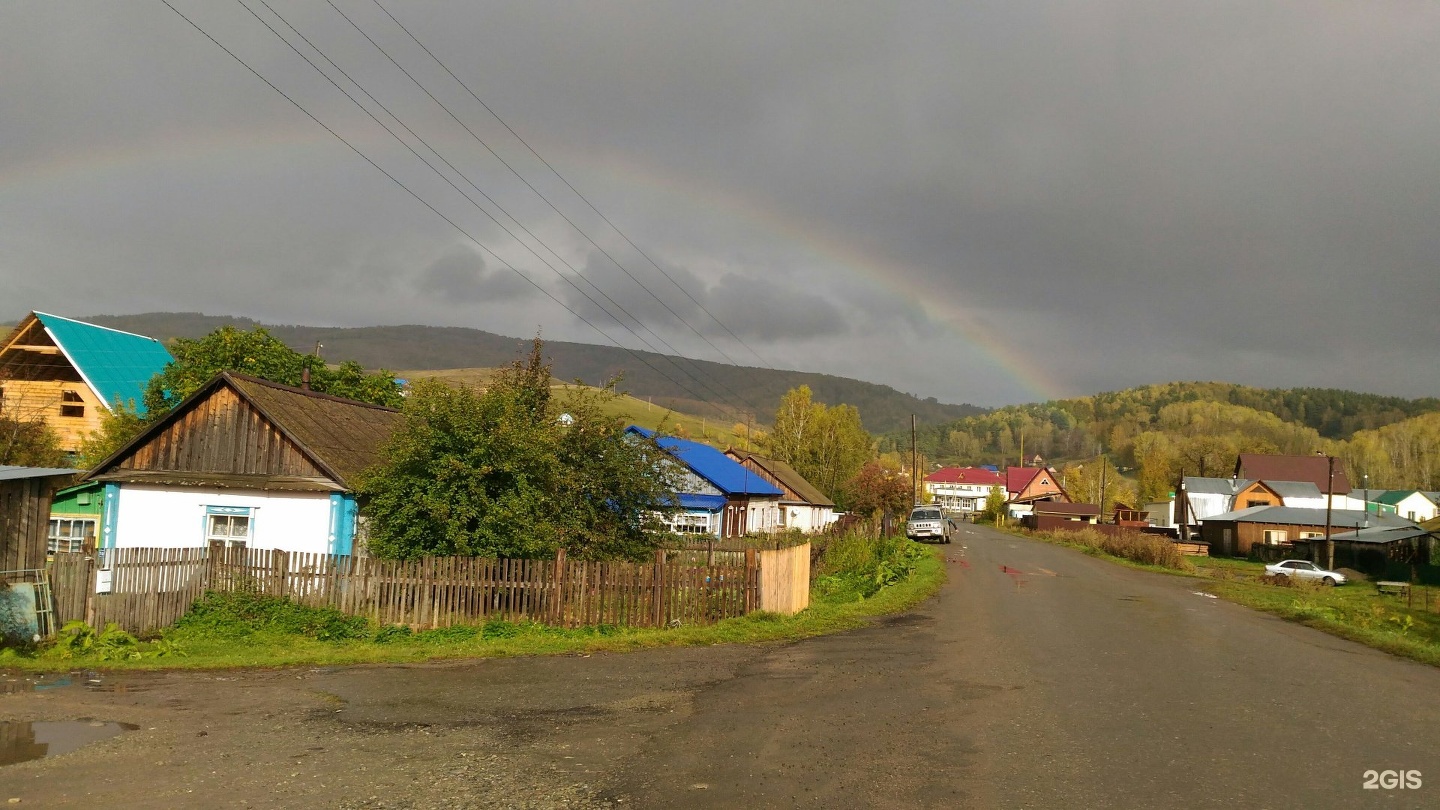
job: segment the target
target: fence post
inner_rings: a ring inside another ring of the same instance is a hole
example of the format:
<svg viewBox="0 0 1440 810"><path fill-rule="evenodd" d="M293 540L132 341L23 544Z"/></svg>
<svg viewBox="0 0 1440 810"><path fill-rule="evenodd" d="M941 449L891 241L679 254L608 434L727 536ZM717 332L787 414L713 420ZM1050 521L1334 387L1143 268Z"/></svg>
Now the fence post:
<svg viewBox="0 0 1440 810"><path fill-rule="evenodd" d="M744 598L745 612L748 614L756 609L758 577L758 562L756 550L752 547L745 550L745 569Z"/></svg>
<svg viewBox="0 0 1440 810"><path fill-rule="evenodd" d="M282 550L272 550L271 557L272 578L274 595L283 598L287 596L287 582L289 563L289 553Z"/></svg>
<svg viewBox="0 0 1440 810"><path fill-rule="evenodd" d="M225 547L223 541L212 541L208 543L206 566L206 580L203 585L204 591L220 590L218 583L221 581L224 562L224 551Z"/></svg>
<svg viewBox="0 0 1440 810"><path fill-rule="evenodd" d="M663 626L663 587L664 571L666 552L662 549L657 549L655 553L652 582L653 603L652 608L652 626L657 627Z"/></svg>
<svg viewBox="0 0 1440 810"><path fill-rule="evenodd" d="M566 551L563 546L557 549L554 565L553 583L551 591L553 600L549 611L552 623L559 625L563 625L565 577L566 561Z"/></svg>

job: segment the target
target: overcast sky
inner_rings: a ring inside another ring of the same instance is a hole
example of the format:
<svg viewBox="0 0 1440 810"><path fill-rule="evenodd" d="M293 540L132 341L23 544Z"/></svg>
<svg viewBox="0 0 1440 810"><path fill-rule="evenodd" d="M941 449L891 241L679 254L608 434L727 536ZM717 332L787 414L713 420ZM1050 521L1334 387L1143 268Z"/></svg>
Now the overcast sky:
<svg viewBox="0 0 1440 810"><path fill-rule="evenodd" d="M168 310L244 315L271 322L354 326L411 323L473 327L506 334L675 350L691 357L837 373L948 401L995 405L1179 379L1219 379L1257 385L1342 387L1412 396L1440 394L1440 4L1407 2L873 2L380 2L620 230L593 212L370 0L333 1L472 131L471 135L324 0L265 1L411 129L399 125L298 37L260 0L243 0L453 182L433 172L236 2L171 0L178 9L394 178L388 178L159 1L0 3L0 320L36 309L75 316Z"/></svg>

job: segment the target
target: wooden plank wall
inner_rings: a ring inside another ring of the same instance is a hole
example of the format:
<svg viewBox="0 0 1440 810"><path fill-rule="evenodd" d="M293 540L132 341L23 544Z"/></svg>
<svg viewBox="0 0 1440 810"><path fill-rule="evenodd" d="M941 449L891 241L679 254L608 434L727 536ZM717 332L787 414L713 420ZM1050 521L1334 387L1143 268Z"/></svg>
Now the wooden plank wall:
<svg viewBox="0 0 1440 810"><path fill-rule="evenodd" d="M206 472L210 473L302 477L326 477L301 451L253 408L228 387L222 386L177 417L167 426L119 461L111 470Z"/></svg>
<svg viewBox="0 0 1440 810"><path fill-rule="evenodd" d="M31 478L0 482L0 570L11 571L45 568L50 506L53 493L52 478Z"/></svg>
<svg viewBox="0 0 1440 810"><path fill-rule="evenodd" d="M809 607L810 585L810 545L806 544L784 549L759 551L760 589L760 609L790 616Z"/></svg>
<svg viewBox="0 0 1440 810"><path fill-rule="evenodd" d="M385 625L404 625L421 630L480 623L489 620L532 621L567 627L604 626L653 627L709 624L760 609L766 564L774 567L775 609L793 613L808 605L809 545L773 552L741 551L740 564L707 566L673 559L663 550L646 562L568 560L563 551L552 559L512 560L463 557L431 557L405 561L216 546L181 549L128 548L111 550L112 592L95 594L95 560L84 554L58 555L51 568L58 625L81 617L98 628L111 621L137 634L173 624L205 591L248 591L283 597L308 606L329 607Z"/></svg>

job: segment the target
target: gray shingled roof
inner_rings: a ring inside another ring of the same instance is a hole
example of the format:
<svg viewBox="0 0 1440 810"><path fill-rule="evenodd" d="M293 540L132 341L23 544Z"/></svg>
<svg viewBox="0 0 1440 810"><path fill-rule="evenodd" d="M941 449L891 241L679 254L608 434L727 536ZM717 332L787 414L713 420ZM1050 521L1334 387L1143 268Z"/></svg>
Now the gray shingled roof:
<svg viewBox="0 0 1440 810"><path fill-rule="evenodd" d="M1256 506L1208 517L1204 521L1230 521L1255 523L1322 526L1326 524L1326 509L1314 507ZM1352 530L1365 525L1368 517L1369 526L1403 528L1415 526L1413 522L1388 515L1368 515L1358 510L1336 510L1330 510L1330 522L1332 527Z"/></svg>
<svg viewBox="0 0 1440 810"><path fill-rule="evenodd" d="M1298 481L1277 481L1263 480L1263 484L1271 489L1283 498L1323 498L1324 496L1320 488L1311 482Z"/></svg>

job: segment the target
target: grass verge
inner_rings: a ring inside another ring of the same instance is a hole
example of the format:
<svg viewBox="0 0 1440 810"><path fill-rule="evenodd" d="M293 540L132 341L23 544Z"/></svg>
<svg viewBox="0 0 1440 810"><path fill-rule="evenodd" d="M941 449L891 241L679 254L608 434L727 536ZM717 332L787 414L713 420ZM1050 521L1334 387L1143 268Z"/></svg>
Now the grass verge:
<svg viewBox="0 0 1440 810"><path fill-rule="evenodd" d="M636 629L607 626L578 629L558 628L540 624L494 621L481 625L417 632L401 628L378 628L335 612L298 608L279 600L255 600L251 603L215 605L196 611L157 639L132 645L117 635L103 648L104 632L96 633L91 647L68 654L63 644L30 656L0 649L0 667L31 671L74 669L125 670L204 669L415 662L451 659L630 651L650 648L795 640L862 627L873 617L905 611L935 594L946 579L941 551L901 539L861 562L867 564L885 562L893 568L869 572L882 583L868 595L847 588L813 593L811 607L793 616L759 612L705 626L652 629ZM897 552L910 558L903 577L894 577ZM143 649L146 655L130 657Z"/></svg>
<svg viewBox="0 0 1440 810"><path fill-rule="evenodd" d="M1201 589L1223 599L1426 664L1440 666L1440 613L1434 612L1440 605L1440 590L1417 589L1414 601L1394 595L1381 595L1369 581L1353 578L1350 584L1338 588L1302 582L1278 585L1261 582L1265 564L1242 559L1197 557L1183 558L1183 566L1150 564L1110 553L1074 535L1095 533L1050 533L1014 532L1019 535L1079 550L1093 556L1130 567L1202 579Z"/></svg>

